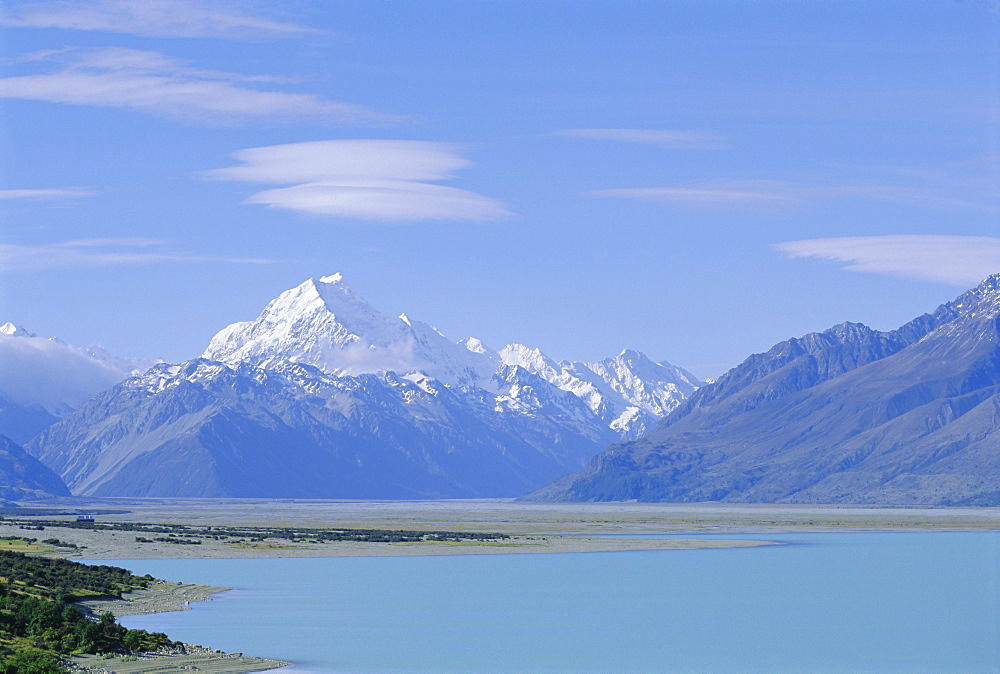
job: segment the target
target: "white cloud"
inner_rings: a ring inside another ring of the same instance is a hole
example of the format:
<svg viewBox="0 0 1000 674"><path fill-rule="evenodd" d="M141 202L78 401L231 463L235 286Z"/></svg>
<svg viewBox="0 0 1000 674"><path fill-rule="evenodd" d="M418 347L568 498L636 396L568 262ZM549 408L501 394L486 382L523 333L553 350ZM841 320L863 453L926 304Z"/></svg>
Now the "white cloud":
<svg viewBox="0 0 1000 674"><path fill-rule="evenodd" d="M855 197L872 200L894 202L909 202L922 204L957 205L951 200L940 197L925 189L898 186L878 185L855 185L803 186L784 181L770 180L746 180L742 181L715 181L689 184L672 187L629 188L597 190L586 192L590 196L633 199L658 202L693 210L744 210L750 208L775 208L807 203L823 199Z"/></svg>
<svg viewBox="0 0 1000 674"><path fill-rule="evenodd" d="M0 201L15 200L38 200L42 201L72 199L92 196L96 193L89 189L74 187L66 187L64 188L22 189L14 189L0 190Z"/></svg>
<svg viewBox="0 0 1000 674"><path fill-rule="evenodd" d="M588 128L590 129L569 129L556 132L556 136L656 145L676 149L716 149L723 147L717 135L702 132L643 129Z"/></svg>
<svg viewBox="0 0 1000 674"><path fill-rule="evenodd" d="M0 370L4 375L0 380L0 393L16 403L23 405L38 405L59 416L64 416L68 408L75 408L97 393L106 389L125 379L134 370L143 370L153 364L147 361L116 358L99 348L84 349L73 347L58 340L32 336L16 336L0 335Z"/></svg>
<svg viewBox="0 0 1000 674"><path fill-rule="evenodd" d="M596 190L586 193L591 196L653 201L691 209L720 210L740 209L757 206L781 206L797 202L801 199L787 183L776 181L734 181L706 183L675 187L631 188Z"/></svg>
<svg viewBox="0 0 1000 674"><path fill-rule="evenodd" d="M256 183L270 183L277 187L252 194L245 202L317 215L380 221L445 220L465 220L480 221L500 218L510 214L499 201L466 190L434 184L451 178L454 171L469 166L470 162L459 154L456 147L446 143L391 140L331 140L246 149L234 154L242 165L203 172L205 178Z"/></svg>
<svg viewBox="0 0 1000 674"><path fill-rule="evenodd" d="M203 172L204 176L212 179L281 184L347 179L438 181L449 179L454 171L470 166L471 162L459 155L457 146L440 142L356 139L346 140L317 141L244 149L232 155L244 165Z"/></svg>
<svg viewBox="0 0 1000 674"><path fill-rule="evenodd" d="M0 25L15 27L103 31L146 36L221 38L228 39L252 39L290 36L318 31L294 24L248 13L241 9L248 3L241 3L200 0L105 0L75 1L63 1L26 3L9 7L0 15Z"/></svg>
<svg viewBox="0 0 1000 674"><path fill-rule="evenodd" d="M1000 272L1000 237L936 235L888 235L880 236L828 238L784 242L774 245L775 249L792 258L816 258L845 263L844 268L853 271L875 273L949 283L960 286L974 285L990 274Z"/></svg>
<svg viewBox="0 0 1000 674"><path fill-rule="evenodd" d="M390 121L394 119L360 106L327 100L315 95L252 88L250 83L277 82L276 78L257 77L191 68L160 53L122 48L104 48L89 50L73 49L35 53L22 58L20 62L53 62L57 64L53 72L0 78L0 98L12 98L69 104L124 108L161 116L203 121L232 120L263 117L271 120L309 117L348 122Z"/></svg>
<svg viewBox="0 0 1000 674"><path fill-rule="evenodd" d="M266 259L207 256L182 253L160 252L146 250L161 245L161 241L146 239L88 239L41 245L0 244L0 273L16 273L58 269L106 267L110 266L173 263L217 262L263 264L273 262Z"/></svg>

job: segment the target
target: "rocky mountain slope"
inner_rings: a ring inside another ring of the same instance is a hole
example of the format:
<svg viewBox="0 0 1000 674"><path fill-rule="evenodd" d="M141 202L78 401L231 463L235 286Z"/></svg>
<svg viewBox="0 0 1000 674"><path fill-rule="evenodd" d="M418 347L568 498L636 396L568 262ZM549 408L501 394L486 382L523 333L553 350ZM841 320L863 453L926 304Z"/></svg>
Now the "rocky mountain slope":
<svg viewBox="0 0 1000 674"><path fill-rule="evenodd" d="M515 496L536 488L559 475L578 468L610 442L639 435L701 383L670 363L655 363L630 350L597 364L557 363L523 346L495 352L473 338L454 344L430 326L404 317L383 316L336 275L307 281L275 298L254 321L233 324L216 334L201 358L177 365L161 364L91 399L63 421L44 431L29 444L29 451L60 473L75 494L110 496L190 496L392 498Z"/></svg>
<svg viewBox="0 0 1000 674"><path fill-rule="evenodd" d="M662 421L659 428L640 440L614 445L594 459L585 470L561 480L536 494L535 498L594 501L617 500L1000 505L1000 275L996 275L954 300L892 332L879 332L858 324L846 324L778 344L765 354L755 354L714 383L700 389Z"/></svg>
<svg viewBox="0 0 1000 674"><path fill-rule="evenodd" d="M55 473L29 454L19 445L6 436L0 435L0 499L8 501L20 501L71 495L68 488Z"/></svg>

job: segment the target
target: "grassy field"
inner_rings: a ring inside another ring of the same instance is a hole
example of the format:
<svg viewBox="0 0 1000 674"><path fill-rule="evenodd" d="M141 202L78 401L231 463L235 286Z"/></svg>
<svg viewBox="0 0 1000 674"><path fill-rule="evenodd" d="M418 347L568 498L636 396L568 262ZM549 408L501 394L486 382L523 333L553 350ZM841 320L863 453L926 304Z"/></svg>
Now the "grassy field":
<svg viewBox="0 0 1000 674"><path fill-rule="evenodd" d="M0 540L0 551L8 551L32 554L55 553L57 549L49 545L43 545L22 540Z"/></svg>

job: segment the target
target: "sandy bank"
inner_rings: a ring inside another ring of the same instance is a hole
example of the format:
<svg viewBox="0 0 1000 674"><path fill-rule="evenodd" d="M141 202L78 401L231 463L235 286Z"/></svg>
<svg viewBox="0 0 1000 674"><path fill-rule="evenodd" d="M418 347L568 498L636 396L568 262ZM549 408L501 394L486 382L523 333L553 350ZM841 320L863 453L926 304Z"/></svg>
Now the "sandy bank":
<svg viewBox="0 0 1000 674"><path fill-rule="evenodd" d="M229 590L230 588L179 582L161 581L150 583L150 588L136 590L124 594L123 599L92 600L82 601L75 605L91 615L98 616L107 611L111 611L117 617L129 615L137 615L186 610L191 602L204 601L209 600L213 594Z"/></svg>
<svg viewBox="0 0 1000 674"><path fill-rule="evenodd" d="M129 532L66 528L48 525L42 534L26 531L17 526L0 522L0 536L30 535L39 538L53 537L78 548L52 547L50 554L93 561L143 559L301 557L417 556L440 555L570 553L744 547L770 544L766 541L734 540L666 539L564 535L516 535L500 541L477 541L404 543L345 541L318 543L279 543L271 542L235 544L203 537L197 545L154 542L137 542L135 534Z"/></svg>
<svg viewBox="0 0 1000 674"><path fill-rule="evenodd" d="M290 665L290 663L245 656L239 653L228 654L192 645L185 645L184 649L176 649L172 652L151 653L133 656L119 656L108 659L102 656L91 655L81 656L73 656L67 660L68 666L75 671L97 674L130 674L193 671L211 672L217 674L240 674L246 672L270 671Z"/></svg>

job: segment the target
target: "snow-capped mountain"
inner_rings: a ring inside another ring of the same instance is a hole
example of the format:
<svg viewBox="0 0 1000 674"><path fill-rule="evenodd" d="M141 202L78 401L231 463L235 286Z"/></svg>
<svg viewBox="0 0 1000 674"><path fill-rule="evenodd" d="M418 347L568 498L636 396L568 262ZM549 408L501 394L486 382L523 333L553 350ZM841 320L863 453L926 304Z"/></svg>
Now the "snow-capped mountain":
<svg viewBox="0 0 1000 674"><path fill-rule="evenodd" d="M246 363L265 368L271 363L283 360L310 364L332 375L356 375L391 371L399 373L422 372L452 386L480 386L491 379L495 367L488 354L473 351L450 341L429 325L409 319L405 314L395 317L384 316L346 284L339 273L306 282L281 294L266 307L256 320L232 324L218 333L201 357L231 364Z"/></svg>
<svg viewBox="0 0 1000 674"><path fill-rule="evenodd" d="M25 442L45 427L64 417L95 394L152 365L152 361L116 357L99 347L76 348L56 338L39 337L20 326L7 322L0 327L0 432L19 442Z"/></svg>
<svg viewBox="0 0 1000 674"><path fill-rule="evenodd" d="M454 388L487 390L506 400L516 398L521 388L512 391L508 369L517 366L584 401L594 417L624 439L638 437L702 384L689 373L666 362L654 363L636 351L623 351L619 356L596 363L555 362L536 349L516 344L495 352L474 337L454 343L432 327L403 315L394 318L380 313L345 282L340 274L307 281L277 296L254 321L235 323L217 333L201 357L233 365L243 363L265 368L283 360L313 365L328 374L338 376L394 372L399 374L420 373Z"/></svg>
<svg viewBox="0 0 1000 674"><path fill-rule="evenodd" d="M42 432L28 450L63 476L75 494L101 496L270 497L293 498L445 498L509 496L521 494L565 472L568 466L579 468L608 442L611 434L580 426L577 419L523 413L507 405L498 410L493 396L481 390L462 391L425 376L388 373L333 377L309 365L280 361L266 369L199 359L178 365L160 365L95 397L65 420ZM552 387L539 386L542 390L576 399Z"/></svg>
<svg viewBox="0 0 1000 674"><path fill-rule="evenodd" d="M213 338L201 358L177 365L161 364L102 393L32 441L27 449L61 474L75 493L87 495L399 498L517 496L581 466L611 441L633 437L682 400L698 383L687 372L628 351L599 363L556 363L539 352L517 345L495 352L474 338L453 343L432 327L404 316L382 315L336 275L309 280L272 300L255 320L228 325Z"/></svg>
<svg viewBox="0 0 1000 674"><path fill-rule="evenodd" d="M636 438L653 429L657 420L665 416L703 384L688 372L665 361L658 363L652 361L643 354L633 350L623 350L618 356L593 363L563 361L558 364L538 350L515 344L504 348L499 355L503 364L519 367L538 375L553 385L582 399L593 413L624 439Z"/></svg>
<svg viewBox="0 0 1000 674"><path fill-rule="evenodd" d="M778 343L767 352L753 355L712 384L704 386L666 417L656 430L639 440L609 447L582 471L544 489L536 497L559 500L722 501L745 502L923 504L940 505L1000 505L1000 307L1000 273L933 311L887 333L854 322Z"/></svg>

